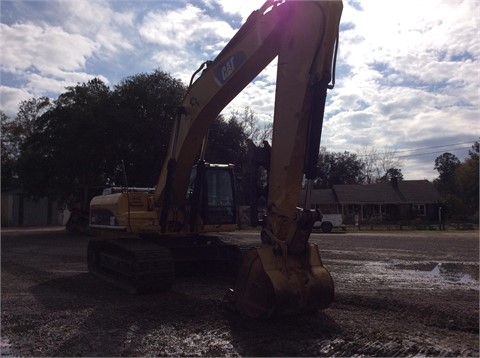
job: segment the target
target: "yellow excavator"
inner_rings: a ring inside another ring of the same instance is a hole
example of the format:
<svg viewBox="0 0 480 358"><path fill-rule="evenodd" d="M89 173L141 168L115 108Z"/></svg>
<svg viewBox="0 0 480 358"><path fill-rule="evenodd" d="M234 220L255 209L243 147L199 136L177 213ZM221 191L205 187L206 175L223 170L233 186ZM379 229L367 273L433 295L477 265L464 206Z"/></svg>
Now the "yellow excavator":
<svg viewBox="0 0 480 358"><path fill-rule="evenodd" d="M335 63L338 45L339 24L343 6L341 0L299 1L290 0L270 0L251 14L245 23L214 60L205 62L193 75L190 85L179 108L164 166L155 188L108 188L104 194L93 198L90 205L90 229L98 234L88 245L88 265L91 272L132 292L168 289L183 262L217 265L230 268L236 275L236 283L224 298L239 311L254 318L314 311L328 307L333 300L334 290L332 278L322 263L318 247L308 241L314 222L318 220L321 213L311 210L309 201L312 183L315 176L327 91L333 87L335 78ZM220 233L237 229L237 204L233 166L206 163L203 159L207 132L216 117L276 56L278 61L272 144L268 149L268 197L265 220L260 235L259 247L250 249L242 254L237 246L225 243ZM298 207L298 199L305 176L307 193L303 208Z"/></svg>

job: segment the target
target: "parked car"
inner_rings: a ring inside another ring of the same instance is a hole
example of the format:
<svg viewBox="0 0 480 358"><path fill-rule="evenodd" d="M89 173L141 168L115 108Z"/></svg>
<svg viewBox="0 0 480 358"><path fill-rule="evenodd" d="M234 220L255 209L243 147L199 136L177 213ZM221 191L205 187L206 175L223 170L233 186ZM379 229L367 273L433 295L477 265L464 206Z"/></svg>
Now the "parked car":
<svg viewBox="0 0 480 358"><path fill-rule="evenodd" d="M322 230L322 232L328 233L332 231L333 228L341 228L345 230L345 225L343 225L343 218L342 214L322 214L322 220L320 221L316 221L313 228L318 230Z"/></svg>

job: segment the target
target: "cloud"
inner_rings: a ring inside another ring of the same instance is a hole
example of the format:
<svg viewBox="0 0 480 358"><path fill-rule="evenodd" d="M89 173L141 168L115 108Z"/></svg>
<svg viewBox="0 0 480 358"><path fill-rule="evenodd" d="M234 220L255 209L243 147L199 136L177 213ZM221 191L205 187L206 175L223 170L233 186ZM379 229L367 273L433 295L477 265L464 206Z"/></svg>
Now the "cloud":
<svg viewBox="0 0 480 358"><path fill-rule="evenodd" d="M135 16L134 12L130 10L116 11L112 8L113 3L103 0L97 1L77 0L75 1L59 1L60 12L64 18L62 23L65 31L75 34L80 34L91 39L100 47L98 55L110 58L119 52L124 50L133 51L135 46L126 35L135 28Z"/></svg>
<svg viewBox="0 0 480 358"><path fill-rule="evenodd" d="M139 28L139 33L145 40L163 47L175 48L187 52L187 49L201 47L205 44L209 44L210 47L223 43L228 39L232 37L235 32L228 23L211 17L207 15L199 8L189 4L185 8L168 11L160 11L148 13ZM214 50L222 49L220 46Z"/></svg>
<svg viewBox="0 0 480 358"><path fill-rule="evenodd" d="M2 33L2 49L3 53L0 68L3 71L12 72L20 74L30 68L34 68L43 73L50 75L56 75L62 70L76 70L84 67L87 58L99 47L94 41L80 35L67 33L63 29L46 25L42 26L28 24L15 24L11 26L0 24L0 29Z"/></svg>
<svg viewBox="0 0 480 358"><path fill-rule="evenodd" d="M115 13L105 1L92 2L86 1L51 1L45 6L46 2L9 2L2 8L9 18L16 19L9 24L1 22L0 29L2 36L2 58L0 69L3 78L15 76L15 84L20 91L10 92L9 101L2 101L2 110L12 113L16 108L13 104L15 100L11 97L13 92L17 94L17 103L25 99L25 94L29 93L30 97L47 96L55 96L64 91L65 87L88 81L94 77L98 77L108 84L109 80L106 75L99 75L89 66L91 62L102 58L107 61L118 61L118 58L112 60L113 55L126 50L132 51L133 47L122 35L120 29L127 29L133 25L133 14L129 12Z"/></svg>
<svg viewBox="0 0 480 358"><path fill-rule="evenodd" d="M0 109L3 110L6 115L13 118L17 113L20 102L27 100L31 98L31 94L28 92L22 89L0 85Z"/></svg>
<svg viewBox="0 0 480 358"><path fill-rule="evenodd" d="M480 133L478 118L479 99L478 92L478 58L480 54L480 45L474 34L478 32L478 19L471 15L480 13L480 3L471 1L439 1L427 0L419 2L406 0L399 2L373 1L358 3L344 2L337 73L337 86L329 95L324 132L323 145L332 150L357 150L365 145L403 149L411 147L415 143L430 141L443 145L450 140L474 140ZM437 174L431 171L431 156L406 159L406 178L410 172L418 174L421 163L432 178Z"/></svg>
<svg viewBox="0 0 480 358"><path fill-rule="evenodd" d="M65 91L65 88L80 83L85 83L92 79L94 76L83 72L62 72L61 77L54 78L33 73L28 77L28 82L25 86L25 89L35 97L39 97L52 94L61 93ZM108 79L103 76L96 76L105 83L108 84Z"/></svg>
<svg viewBox="0 0 480 358"><path fill-rule="evenodd" d="M461 62L465 62L468 68L467 61L458 61L461 57L468 58L478 57L479 51L479 44L471 34L477 30L477 24L470 20L472 14L480 10L475 2L470 1L456 2L423 1L419 4L410 0L392 3L379 1L372 1L362 4L365 10L359 11L346 5L341 22L355 24L341 33L340 48L340 60L346 62L351 68L351 74L355 76L365 72L376 79L376 72L382 73L382 68L375 68L374 64L383 64L396 74L414 77L421 81L430 82L448 79L457 72L452 70ZM460 70L473 70L466 68L460 68Z"/></svg>
<svg viewBox="0 0 480 358"><path fill-rule="evenodd" d="M0 64L0 69L3 74L16 75L17 90L9 86L3 86L2 91L2 110L11 113L15 111L19 102L26 99L27 93L32 97L58 94L64 90L65 86L92 78L92 75L87 75L81 70L85 68L88 59L98 48L98 44L88 38L81 35L65 32L61 27L46 25L37 25L30 23L10 25L0 24L0 30L2 34L2 60Z"/></svg>
<svg viewBox="0 0 480 358"><path fill-rule="evenodd" d="M242 1L219 1L220 5L225 12L232 14L237 14L241 15L243 24L249 15L255 10L259 9L265 2L264 0L244 0Z"/></svg>
<svg viewBox="0 0 480 358"><path fill-rule="evenodd" d="M219 53L226 43L233 35L235 31L228 23L220 19L212 18L201 9L188 3L184 8L151 11L146 14L139 24L138 33L143 40L154 45L155 49L148 60L152 67L159 67L188 84L191 76L201 63L207 60L211 60Z"/></svg>

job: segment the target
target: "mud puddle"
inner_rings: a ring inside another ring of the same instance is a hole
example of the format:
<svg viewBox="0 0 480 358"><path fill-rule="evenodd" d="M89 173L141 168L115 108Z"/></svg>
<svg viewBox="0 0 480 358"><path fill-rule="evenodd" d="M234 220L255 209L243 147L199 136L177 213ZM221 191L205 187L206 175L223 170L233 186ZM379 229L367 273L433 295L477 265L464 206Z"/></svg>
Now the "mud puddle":
<svg viewBox="0 0 480 358"><path fill-rule="evenodd" d="M424 261L408 262L401 260L396 260L388 262L345 260L326 260L325 264L331 273L333 278L336 283L337 288L357 291L360 285L363 289L371 288L392 289L406 288L424 290L452 289L479 290L479 267L478 263L466 262L444 262Z"/></svg>
<svg viewBox="0 0 480 358"><path fill-rule="evenodd" d="M458 283L466 285L474 285L478 286L479 272L478 264L469 263L447 262L416 262L418 263L398 264L393 266L397 270L405 271L410 274L420 276L429 279L454 283Z"/></svg>

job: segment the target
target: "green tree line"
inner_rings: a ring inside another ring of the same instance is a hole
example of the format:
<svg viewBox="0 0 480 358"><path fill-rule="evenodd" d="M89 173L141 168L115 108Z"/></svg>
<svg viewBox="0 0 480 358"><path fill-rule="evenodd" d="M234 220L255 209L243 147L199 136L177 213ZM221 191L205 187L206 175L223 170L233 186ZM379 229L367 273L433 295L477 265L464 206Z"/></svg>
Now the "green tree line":
<svg viewBox="0 0 480 358"><path fill-rule="evenodd" d="M130 186L153 187L156 183L166 155L174 119L187 88L181 81L173 78L167 73L157 70L149 74L141 74L125 78L111 89L98 78L70 87L56 99L36 98L21 102L16 117L10 118L1 111L1 139L2 189L21 188L26 196L35 198L48 196L68 205L81 201L93 189L97 188L99 193L105 185L125 185L124 171ZM259 139L268 135L270 128L262 129L255 122L254 112L247 107L242 115L236 111L227 119L220 115L211 127L209 133L206 160L213 163L234 163L241 178L247 161L246 139Z"/></svg>

